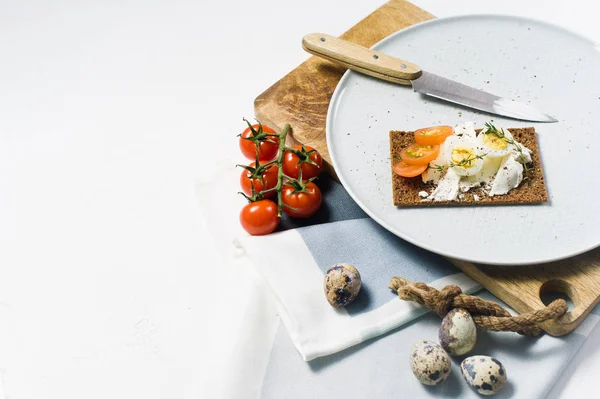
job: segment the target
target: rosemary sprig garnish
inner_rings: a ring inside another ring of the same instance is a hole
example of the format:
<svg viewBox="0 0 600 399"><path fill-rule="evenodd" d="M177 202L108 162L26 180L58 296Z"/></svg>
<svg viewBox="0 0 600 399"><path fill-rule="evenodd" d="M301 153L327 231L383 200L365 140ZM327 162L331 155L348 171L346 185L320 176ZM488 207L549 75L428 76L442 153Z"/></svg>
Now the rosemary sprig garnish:
<svg viewBox="0 0 600 399"><path fill-rule="evenodd" d="M519 154L518 157L524 169L523 180L526 180L528 177L529 168L526 161L525 155L523 151L523 147L513 139L506 136L503 129L498 130L492 123L486 122L485 124L486 130L481 133L486 134L490 134L494 135L498 138L505 141L507 144L511 145L516 148Z"/></svg>
<svg viewBox="0 0 600 399"><path fill-rule="evenodd" d="M486 154L482 154L484 155L470 155L466 158L462 159L459 163L455 163L451 161L448 165L429 165L429 168L434 169L440 172L443 172L452 167L458 166L459 167L470 167L472 163L473 162L478 159L482 159L484 158Z"/></svg>

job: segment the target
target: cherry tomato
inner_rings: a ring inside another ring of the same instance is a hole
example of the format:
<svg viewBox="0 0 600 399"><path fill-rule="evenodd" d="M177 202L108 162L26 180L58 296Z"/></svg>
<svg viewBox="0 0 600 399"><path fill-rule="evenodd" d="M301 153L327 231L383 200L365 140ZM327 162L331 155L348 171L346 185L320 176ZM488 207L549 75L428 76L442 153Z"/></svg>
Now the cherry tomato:
<svg viewBox="0 0 600 399"><path fill-rule="evenodd" d="M254 124L246 128L240 136L239 143L240 149L243 155L248 159L255 160L257 154L259 161L268 161L274 159L278 153L279 147L279 138L275 136L270 136L270 134L276 134L276 132L270 127L259 124Z"/></svg>
<svg viewBox="0 0 600 399"><path fill-rule="evenodd" d="M419 175L425 171L428 168L428 164L423 165L409 165L401 161L393 165L393 171L400 176L405 177L414 177Z"/></svg>
<svg viewBox="0 0 600 399"><path fill-rule="evenodd" d="M412 144L405 148L401 151L400 156L403 162L409 165L426 165L430 162L437 158L440 151L440 145L430 145Z"/></svg>
<svg viewBox="0 0 600 399"><path fill-rule="evenodd" d="M322 201L322 195L320 189L312 182L308 182L305 186L303 191L299 192L294 192L295 188L287 184L282 187L282 202L290 207L294 208L283 207L284 212L293 217L300 218L306 218L311 216L320 208Z"/></svg>
<svg viewBox="0 0 600 399"><path fill-rule="evenodd" d="M283 172L288 176L295 178L299 178L300 170L302 170L302 179L305 180L318 176L322 170L322 158L318 152L313 147L297 145L292 147L297 152L295 153L286 149L283 159Z"/></svg>
<svg viewBox="0 0 600 399"><path fill-rule="evenodd" d="M240 222L243 228L251 235L265 235L271 233L279 226L280 218L278 215L277 205L271 200L266 199L249 203L243 207L240 213Z"/></svg>
<svg viewBox="0 0 600 399"><path fill-rule="evenodd" d="M251 196L252 194L252 184L254 187L255 194L256 193L276 187L278 180L278 173L279 167L275 164L266 166L266 168L259 166L259 168L255 168L255 161L248 166L253 169L253 171L243 170L240 177L240 183L242 190L246 195ZM272 191L264 195L264 198L269 198L275 195L277 191Z"/></svg>
<svg viewBox="0 0 600 399"><path fill-rule="evenodd" d="M418 144L429 146L442 144L445 140L445 139L453 134L453 128L450 126L433 126L435 127L430 127L419 129L414 132L415 141Z"/></svg>

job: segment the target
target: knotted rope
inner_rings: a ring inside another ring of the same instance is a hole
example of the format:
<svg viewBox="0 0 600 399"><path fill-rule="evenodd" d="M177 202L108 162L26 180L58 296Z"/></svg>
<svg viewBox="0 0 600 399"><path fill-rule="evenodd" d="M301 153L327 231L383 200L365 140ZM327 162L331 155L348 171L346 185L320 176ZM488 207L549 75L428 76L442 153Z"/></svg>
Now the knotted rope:
<svg viewBox="0 0 600 399"><path fill-rule="evenodd" d="M568 304L562 299L558 299L549 304L546 308L521 314L517 316L511 316L508 311L497 304L474 296L463 294L461 288L455 285L449 285L439 290L420 282L414 282L398 277L392 277L389 287L397 292L400 299L413 301L423 305L434 311L442 318L453 308L462 308L470 312L476 324L484 330L497 331L512 331L523 335L532 336L539 336L543 331L537 324L560 317L568 311Z"/></svg>

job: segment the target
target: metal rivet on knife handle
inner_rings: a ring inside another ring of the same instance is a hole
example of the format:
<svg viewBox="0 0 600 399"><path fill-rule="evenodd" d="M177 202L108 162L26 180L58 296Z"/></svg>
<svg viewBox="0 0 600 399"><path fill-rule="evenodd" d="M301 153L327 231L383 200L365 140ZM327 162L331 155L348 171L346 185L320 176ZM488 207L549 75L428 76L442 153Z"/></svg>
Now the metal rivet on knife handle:
<svg viewBox="0 0 600 399"><path fill-rule="evenodd" d="M303 47L307 52L336 63L340 64L349 69L381 79L410 86L410 80L414 80L421 76L422 72L418 66L407 61L398 59L390 56L329 35L317 33L307 35L303 38L302 43Z"/></svg>

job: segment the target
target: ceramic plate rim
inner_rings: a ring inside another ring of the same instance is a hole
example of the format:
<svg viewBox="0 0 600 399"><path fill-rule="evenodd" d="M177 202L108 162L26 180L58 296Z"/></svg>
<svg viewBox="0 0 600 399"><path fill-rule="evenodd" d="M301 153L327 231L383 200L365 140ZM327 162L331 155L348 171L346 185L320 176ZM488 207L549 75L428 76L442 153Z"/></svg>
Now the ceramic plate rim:
<svg viewBox="0 0 600 399"><path fill-rule="evenodd" d="M426 250L452 259L482 264L502 266L517 266L538 265L571 258L600 247L600 242L590 246L558 256L543 258L537 261L513 262L503 262L492 259L479 259L466 256L458 256L436 248L413 237L408 234L401 232L383 219L374 214L355 194L349 187L345 178L339 171L336 153L332 144L331 135L327 133L331 130L333 115L332 107L345 83L355 72L347 70L337 84L330 101L326 119L326 141L333 167L340 181L350 196L366 214L380 225L398 237ZM465 19L492 18L528 22L546 26L578 38L588 43L592 46L599 47L596 42L568 28L545 21L533 18L507 14L497 14L481 13L479 14L467 14L431 19L401 29L393 33L371 46L372 49L376 49L380 46L409 31L428 25L442 23L446 21Z"/></svg>

